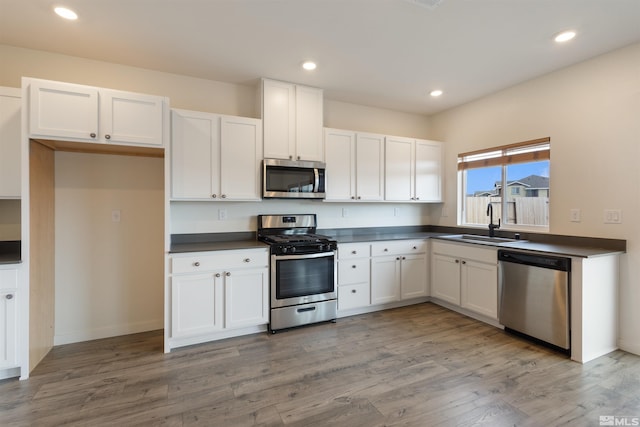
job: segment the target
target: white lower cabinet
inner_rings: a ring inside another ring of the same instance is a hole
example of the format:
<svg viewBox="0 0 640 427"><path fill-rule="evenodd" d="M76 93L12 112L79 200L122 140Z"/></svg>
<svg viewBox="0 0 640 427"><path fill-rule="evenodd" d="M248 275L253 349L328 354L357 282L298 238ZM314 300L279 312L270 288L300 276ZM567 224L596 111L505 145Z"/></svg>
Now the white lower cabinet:
<svg viewBox="0 0 640 427"><path fill-rule="evenodd" d="M372 304L379 304L408 299L428 296L427 260L426 255L427 242L422 240L403 240L399 241L375 242L372 246L372 285L371 296Z"/></svg>
<svg viewBox="0 0 640 427"><path fill-rule="evenodd" d="M206 337L202 340L186 341L184 345L216 339L216 333L232 332L222 337L233 336L232 330L268 324L268 249L257 249L235 250L179 255L172 256L171 299L171 340L192 337Z"/></svg>
<svg viewBox="0 0 640 427"><path fill-rule="evenodd" d="M435 298L466 309L494 320L498 318L498 284L497 249L493 247L487 247L470 244L457 244L434 240L432 244L431 289L431 296Z"/></svg>
<svg viewBox="0 0 640 427"><path fill-rule="evenodd" d="M18 346L17 342L18 320L18 312L17 308L18 294L17 290L18 282L18 273L17 269L0 269L0 370L18 367ZM0 379L6 377L0 373Z"/></svg>
<svg viewBox="0 0 640 427"><path fill-rule="evenodd" d="M338 254L338 310L345 310L366 307L371 304L370 297L370 245L367 243L355 243L353 244L343 244L339 245Z"/></svg>
<svg viewBox="0 0 640 427"><path fill-rule="evenodd" d="M427 243L423 240L398 240L382 242L343 244L339 244L338 281L338 310L345 310L370 306L373 310L381 308L376 306L422 297L428 297L427 259L426 254Z"/></svg>

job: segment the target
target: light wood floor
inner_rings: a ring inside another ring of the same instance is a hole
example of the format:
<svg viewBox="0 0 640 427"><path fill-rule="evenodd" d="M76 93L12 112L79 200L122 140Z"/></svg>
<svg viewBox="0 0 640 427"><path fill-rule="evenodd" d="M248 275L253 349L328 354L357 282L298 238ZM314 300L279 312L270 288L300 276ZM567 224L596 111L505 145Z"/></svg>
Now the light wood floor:
<svg viewBox="0 0 640 427"><path fill-rule="evenodd" d="M640 357L618 351L581 366L566 357L435 305L429 303L342 319L335 324L327 323L269 335L265 333L176 350L164 356L161 331L55 347L26 381L8 380L0 381L0 426L202 425L207 426L381 426L385 425L426 426L482 425L495 426L598 426L600 415L640 416Z"/></svg>

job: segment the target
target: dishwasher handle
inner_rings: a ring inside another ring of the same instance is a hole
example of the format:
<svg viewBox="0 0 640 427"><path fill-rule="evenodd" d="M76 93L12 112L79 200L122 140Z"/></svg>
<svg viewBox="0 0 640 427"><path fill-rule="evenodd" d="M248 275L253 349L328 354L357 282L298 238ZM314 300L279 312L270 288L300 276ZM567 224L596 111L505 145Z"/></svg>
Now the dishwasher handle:
<svg viewBox="0 0 640 427"><path fill-rule="evenodd" d="M568 272L571 271L571 259L569 258L559 257L537 254L503 250L498 250L498 261L503 262L507 262L531 266Z"/></svg>

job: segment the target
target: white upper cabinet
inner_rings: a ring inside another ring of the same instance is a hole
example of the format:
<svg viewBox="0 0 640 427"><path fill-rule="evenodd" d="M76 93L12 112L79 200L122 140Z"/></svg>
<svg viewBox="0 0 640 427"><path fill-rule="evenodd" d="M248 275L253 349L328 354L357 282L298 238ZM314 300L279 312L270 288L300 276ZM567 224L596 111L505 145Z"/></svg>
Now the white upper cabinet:
<svg viewBox="0 0 640 427"><path fill-rule="evenodd" d="M398 137L387 137L385 151L385 200L392 201L442 202L442 144L438 142Z"/></svg>
<svg viewBox="0 0 640 427"><path fill-rule="evenodd" d="M20 89L0 87L0 198L20 198L21 192L21 94Z"/></svg>
<svg viewBox="0 0 640 427"><path fill-rule="evenodd" d="M29 86L29 137L68 141L107 143L121 145L137 145L153 147L164 147L164 136L163 127L165 111L168 107L168 100L163 97L125 92L67 83L33 79L24 79Z"/></svg>
<svg viewBox="0 0 640 427"><path fill-rule="evenodd" d="M326 200L332 201L361 200L383 200L384 194L383 182L384 136L380 135L359 133L335 129L325 128L325 152L327 176L327 183Z"/></svg>
<svg viewBox="0 0 640 427"><path fill-rule="evenodd" d="M435 141L421 140L417 139L415 145L415 200L423 202L441 202L443 199L442 191L443 169L443 143Z"/></svg>
<svg viewBox="0 0 640 427"><path fill-rule="evenodd" d="M172 199L180 200L260 200L260 163L262 158L261 121L257 119L217 115L215 114L173 109L172 114L172 142L171 171Z"/></svg>
<svg viewBox="0 0 640 427"><path fill-rule="evenodd" d="M323 93L321 89L297 85L289 83L263 79L262 84L262 112L264 143L264 157L268 158L319 161L323 161L323 136L322 132L323 120Z"/></svg>
<svg viewBox="0 0 640 427"><path fill-rule="evenodd" d="M356 200L384 200L384 185L383 181L384 173L384 141L385 137L382 135L358 133L356 135Z"/></svg>
<svg viewBox="0 0 640 427"><path fill-rule="evenodd" d="M356 132L325 128L325 137L326 185L326 200L351 200L355 199L356 182L355 170L355 140L356 136Z"/></svg>

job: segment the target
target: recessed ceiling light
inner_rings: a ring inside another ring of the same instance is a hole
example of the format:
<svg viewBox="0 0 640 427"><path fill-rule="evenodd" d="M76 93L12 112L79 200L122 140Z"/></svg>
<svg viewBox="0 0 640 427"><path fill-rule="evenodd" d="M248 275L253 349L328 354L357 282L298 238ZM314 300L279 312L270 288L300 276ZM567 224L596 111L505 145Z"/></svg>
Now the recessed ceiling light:
<svg viewBox="0 0 640 427"><path fill-rule="evenodd" d="M555 36L554 40L559 43L567 42L568 41L572 39L577 35L574 31L565 31Z"/></svg>
<svg viewBox="0 0 640 427"><path fill-rule="evenodd" d="M317 64L315 62L309 61L307 61L303 63L302 66L305 70L311 71L316 69L317 68Z"/></svg>
<svg viewBox="0 0 640 427"><path fill-rule="evenodd" d="M65 19L71 20L75 20L79 17L78 16L73 10L63 7L56 7L54 10L55 13L61 17Z"/></svg>
<svg viewBox="0 0 640 427"><path fill-rule="evenodd" d="M430 95L433 97L438 97L442 95L443 93L443 91L441 90L434 90L430 92Z"/></svg>

